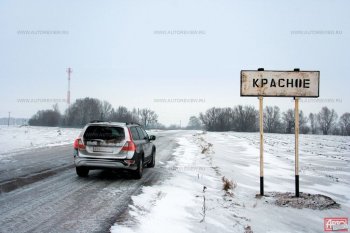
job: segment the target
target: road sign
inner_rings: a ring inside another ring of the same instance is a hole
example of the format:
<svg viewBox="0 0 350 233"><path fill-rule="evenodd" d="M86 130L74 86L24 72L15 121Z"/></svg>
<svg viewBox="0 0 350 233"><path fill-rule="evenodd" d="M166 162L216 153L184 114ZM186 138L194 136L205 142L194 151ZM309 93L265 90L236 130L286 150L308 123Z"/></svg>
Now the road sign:
<svg viewBox="0 0 350 233"><path fill-rule="evenodd" d="M283 97L319 97L319 83L320 71L268 71L260 70L262 71L250 70L241 70L241 96L250 96Z"/></svg>
<svg viewBox="0 0 350 233"><path fill-rule="evenodd" d="M295 103L295 196L299 198L299 97L319 97L319 87L320 71L301 71L298 69L294 69L294 71L265 71L262 67L257 70L241 70L241 96L255 96L259 97L259 117L260 139L260 196L264 195L264 137L263 126L263 97L294 97Z"/></svg>

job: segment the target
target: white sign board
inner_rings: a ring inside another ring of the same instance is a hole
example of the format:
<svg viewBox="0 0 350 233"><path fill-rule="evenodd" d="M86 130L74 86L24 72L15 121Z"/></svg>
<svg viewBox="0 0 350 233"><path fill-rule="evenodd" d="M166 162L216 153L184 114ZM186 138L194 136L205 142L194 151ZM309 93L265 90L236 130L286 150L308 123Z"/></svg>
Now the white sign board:
<svg viewBox="0 0 350 233"><path fill-rule="evenodd" d="M320 71L264 71L242 70L241 73L241 96L254 96L287 97L319 97L319 85Z"/></svg>

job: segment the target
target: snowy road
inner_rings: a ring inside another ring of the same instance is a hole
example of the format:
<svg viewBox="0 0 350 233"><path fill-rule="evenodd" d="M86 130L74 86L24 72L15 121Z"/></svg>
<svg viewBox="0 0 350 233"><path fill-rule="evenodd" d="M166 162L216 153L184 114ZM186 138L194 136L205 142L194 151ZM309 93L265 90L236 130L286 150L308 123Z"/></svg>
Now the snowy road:
<svg viewBox="0 0 350 233"><path fill-rule="evenodd" d="M176 138L185 133L177 130L167 132L158 132L155 143L157 147L157 164L155 169L145 169L144 176L141 180L133 180L128 173L119 174L110 172L92 171L87 179L78 178L73 167L72 150L71 146L62 146L25 152L0 160L0 232L108 232L110 227L119 219L123 218L123 214L131 199L131 195L137 195L141 190L142 186L157 184L167 177L167 170L158 165L171 159L172 152L177 146Z"/></svg>

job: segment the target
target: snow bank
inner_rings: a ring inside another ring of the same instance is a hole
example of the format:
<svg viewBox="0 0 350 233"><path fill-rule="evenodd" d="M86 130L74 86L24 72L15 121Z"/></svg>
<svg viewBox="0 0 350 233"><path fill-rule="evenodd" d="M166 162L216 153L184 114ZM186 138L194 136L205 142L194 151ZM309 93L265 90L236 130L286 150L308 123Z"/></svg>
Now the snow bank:
<svg viewBox="0 0 350 233"><path fill-rule="evenodd" d="M17 126L0 126L0 157L7 157L16 152L30 149L62 145L69 144L73 143L74 139L80 134L81 129L66 128L50 127L39 127L25 126L21 127Z"/></svg>
<svg viewBox="0 0 350 233"><path fill-rule="evenodd" d="M174 160L157 169L167 169L167 172L172 172L172 177L166 180L160 185L143 187L142 194L132 197L133 204L129 206L127 221L118 222L111 228L111 232L115 233L146 232L202 232L206 231L211 232L230 232L235 229L241 232L244 230L244 226L232 221L234 213L227 207L233 204L231 202L225 203L225 193L222 189L222 180L210 166L209 156L202 154L202 148L199 141L195 141L190 134L188 137L183 137L178 140L179 145L174 154Z"/></svg>

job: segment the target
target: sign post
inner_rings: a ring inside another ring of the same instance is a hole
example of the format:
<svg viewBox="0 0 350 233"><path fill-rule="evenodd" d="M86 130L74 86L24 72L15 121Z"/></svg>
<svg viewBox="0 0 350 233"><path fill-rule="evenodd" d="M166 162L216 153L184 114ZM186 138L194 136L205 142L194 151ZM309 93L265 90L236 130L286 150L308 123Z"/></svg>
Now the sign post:
<svg viewBox="0 0 350 233"><path fill-rule="evenodd" d="M259 116L260 138L260 195L264 196L264 186L263 157L264 148L263 143L263 97L293 97L295 101L295 196L299 198L299 98L302 97L315 98L319 97L319 87L320 71L300 71L300 69L294 69L294 71L265 71L262 67L257 70L241 70L241 96L255 96L259 98Z"/></svg>
<svg viewBox="0 0 350 233"><path fill-rule="evenodd" d="M259 96L259 118L260 136L260 195L263 196L264 194L264 166L263 168L264 161L263 157L264 151L264 147L263 128L263 97L261 96Z"/></svg>
<svg viewBox="0 0 350 233"><path fill-rule="evenodd" d="M295 99L295 196L298 197L299 197L299 98L297 97L293 98Z"/></svg>

